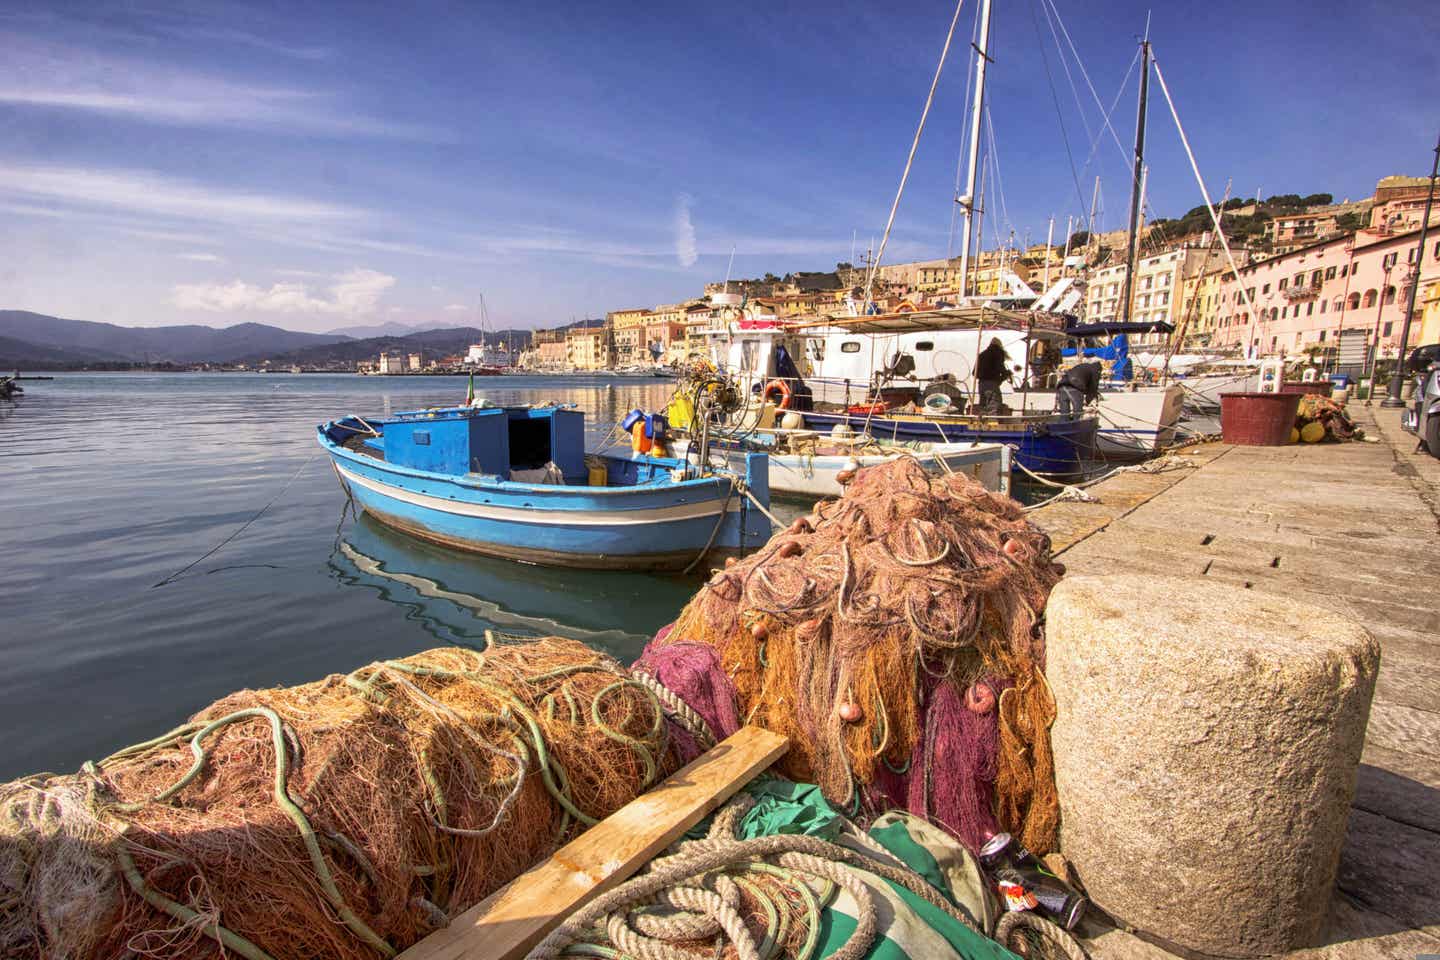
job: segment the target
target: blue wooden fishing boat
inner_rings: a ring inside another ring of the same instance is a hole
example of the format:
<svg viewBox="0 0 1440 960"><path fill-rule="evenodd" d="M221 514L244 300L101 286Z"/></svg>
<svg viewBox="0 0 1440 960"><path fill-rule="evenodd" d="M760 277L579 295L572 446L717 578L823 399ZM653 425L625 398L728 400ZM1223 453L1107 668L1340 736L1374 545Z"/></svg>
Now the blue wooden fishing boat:
<svg viewBox="0 0 1440 960"><path fill-rule="evenodd" d="M426 409L373 420L353 415L317 426L319 442L330 456L341 483L357 505L379 521L417 537L461 549L543 565L619 569L680 569L707 553L744 553L762 546L770 537L770 522L756 503L768 506L768 460L762 453L747 457L743 477L717 471L698 476L698 468L677 459L585 454L583 412L561 407L496 407Z"/></svg>

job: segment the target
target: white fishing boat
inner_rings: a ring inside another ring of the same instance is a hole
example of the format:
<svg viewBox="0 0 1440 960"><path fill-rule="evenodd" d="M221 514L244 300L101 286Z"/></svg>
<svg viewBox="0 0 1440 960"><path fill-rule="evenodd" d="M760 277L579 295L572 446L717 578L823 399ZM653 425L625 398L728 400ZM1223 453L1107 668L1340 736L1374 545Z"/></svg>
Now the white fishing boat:
<svg viewBox="0 0 1440 960"><path fill-rule="evenodd" d="M712 469L729 469L737 465L743 467L748 452L766 452L769 457L769 481L772 494L806 497L838 496L843 491L841 480L858 469L883 464L905 456L913 456L932 474L964 473L991 490L1009 495L1012 452L1009 446L999 443L921 443L902 445L885 444L865 436L835 438L814 430L776 430L755 432L743 441L712 440L710 455ZM675 457L687 461L691 441L681 439L675 443Z"/></svg>

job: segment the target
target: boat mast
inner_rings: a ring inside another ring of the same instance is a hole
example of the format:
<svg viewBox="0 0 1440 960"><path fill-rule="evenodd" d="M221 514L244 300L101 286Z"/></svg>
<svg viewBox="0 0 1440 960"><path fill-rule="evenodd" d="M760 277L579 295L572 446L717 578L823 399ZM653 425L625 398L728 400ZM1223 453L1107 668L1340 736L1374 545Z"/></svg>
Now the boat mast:
<svg viewBox="0 0 1440 960"><path fill-rule="evenodd" d="M965 232L962 239L960 270L961 283L960 298L964 299L969 293L969 265L976 197L976 184L984 95L986 66L989 60L987 52L990 26L991 0L982 0L976 57L975 87L971 119L968 166L965 194L958 198L965 224Z"/></svg>
<svg viewBox="0 0 1440 960"><path fill-rule="evenodd" d="M1131 317L1131 303L1134 275L1139 246L1139 217L1143 196L1143 168L1150 53L1147 22L1146 36L1142 41L1142 71L1140 79L1131 199L1128 232L1127 268L1124 283L1121 320L1126 323Z"/></svg>
<svg viewBox="0 0 1440 960"><path fill-rule="evenodd" d="M1049 225L1047 231L1047 237L1045 257L1043 289L1048 291L1050 284L1050 275L1053 240L1054 216L1049 217Z"/></svg>

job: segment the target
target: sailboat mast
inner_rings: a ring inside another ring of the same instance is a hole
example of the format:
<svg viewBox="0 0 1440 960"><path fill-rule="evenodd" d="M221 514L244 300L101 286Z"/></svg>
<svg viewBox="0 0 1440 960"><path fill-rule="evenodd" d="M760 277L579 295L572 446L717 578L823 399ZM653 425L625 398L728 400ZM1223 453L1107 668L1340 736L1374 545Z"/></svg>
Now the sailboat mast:
<svg viewBox="0 0 1440 960"><path fill-rule="evenodd" d="M1136 263L1139 246L1139 217L1143 196L1144 145L1145 141L1150 49L1148 34L1142 42L1142 71L1140 79L1130 212L1129 217L1127 262L1122 303L1122 321L1129 321L1131 317L1131 301Z"/></svg>
<svg viewBox="0 0 1440 960"><path fill-rule="evenodd" d="M976 184L979 156L986 69L988 62L988 43L990 26L991 0L982 0L981 15L976 52L976 67L974 97L972 109L967 177L965 194L956 200L960 204L965 224L965 230L962 240L960 270L961 284L960 295L962 299L969 294L969 266L976 198Z"/></svg>

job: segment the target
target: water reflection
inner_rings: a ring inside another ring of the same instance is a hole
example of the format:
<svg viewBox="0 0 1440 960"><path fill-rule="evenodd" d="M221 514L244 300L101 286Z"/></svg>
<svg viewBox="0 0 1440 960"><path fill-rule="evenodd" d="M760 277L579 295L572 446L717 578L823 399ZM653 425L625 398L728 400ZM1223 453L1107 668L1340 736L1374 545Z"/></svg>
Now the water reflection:
<svg viewBox="0 0 1440 960"><path fill-rule="evenodd" d="M382 599L406 609L406 617L442 643L479 643L486 628L523 636L555 635L571 638L605 651L626 662L637 656L652 633L671 619L695 589L694 580L655 575L546 568L475 555L413 539L363 514L344 527L328 562L333 575L346 586L371 589ZM620 629L616 624L624 624L636 630Z"/></svg>

